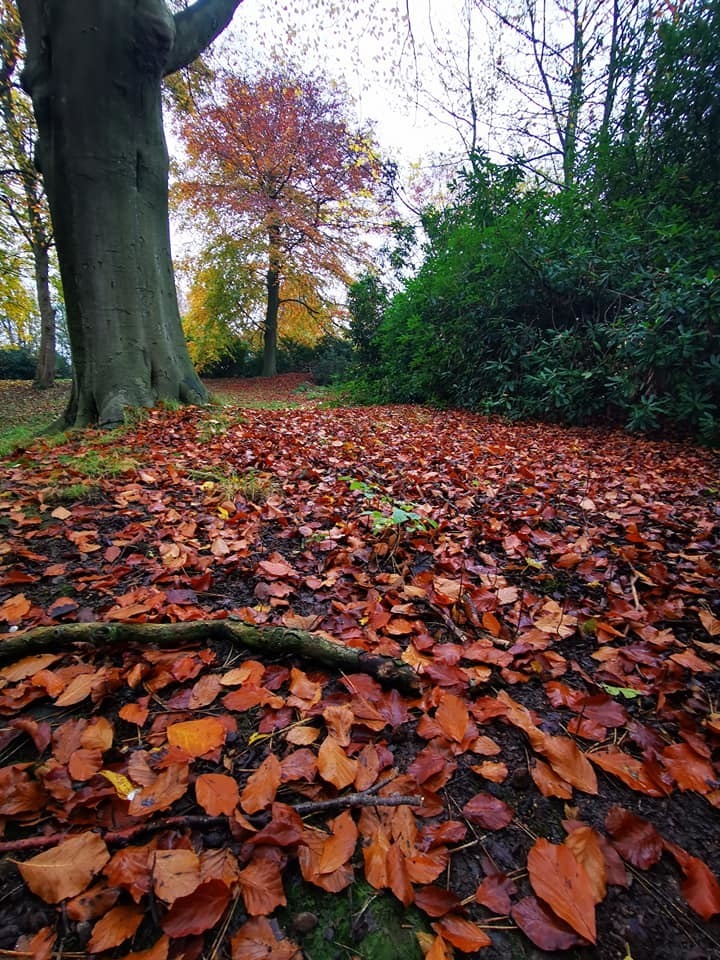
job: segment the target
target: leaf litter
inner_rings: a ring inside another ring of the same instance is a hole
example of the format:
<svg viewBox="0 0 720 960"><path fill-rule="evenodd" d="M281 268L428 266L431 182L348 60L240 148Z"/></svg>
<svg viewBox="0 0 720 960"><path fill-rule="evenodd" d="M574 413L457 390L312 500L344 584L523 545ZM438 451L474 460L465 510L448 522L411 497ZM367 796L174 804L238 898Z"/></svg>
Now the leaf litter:
<svg viewBox="0 0 720 960"><path fill-rule="evenodd" d="M89 621L171 622L229 618L305 631L400 662L417 671L422 689L411 697L364 674L339 676L300 657L277 662L219 645L171 650L75 646L27 656L0 668L2 867L2 949L42 958L64 950L115 958L212 955L302 958L303 940L284 907L298 882L338 895L360 880L426 916L418 947L429 957L531 955L536 948L578 958L710 957L720 955L720 683L720 611L718 458L709 451L610 432L495 422L473 414L417 408L327 408L312 399L290 409L156 410L122 434L132 457L125 469L95 478L92 496L58 499L58 492L80 479L87 452L107 453L106 436L89 431L6 460L0 493L0 630L7 641L37 626ZM266 399L287 399L289 384L265 384ZM352 956L346 947L328 945L328 956Z"/></svg>

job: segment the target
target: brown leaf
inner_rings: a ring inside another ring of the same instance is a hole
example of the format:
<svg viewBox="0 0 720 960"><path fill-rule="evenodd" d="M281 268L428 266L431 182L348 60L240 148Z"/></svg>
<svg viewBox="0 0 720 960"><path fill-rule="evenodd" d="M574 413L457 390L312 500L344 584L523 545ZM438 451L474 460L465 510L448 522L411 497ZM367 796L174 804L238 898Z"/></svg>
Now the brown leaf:
<svg viewBox="0 0 720 960"><path fill-rule="evenodd" d="M453 694L444 693L435 714L435 719L448 739L461 743L465 736L469 721L469 714L465 700Z"/></svg>
<svg viewBox="0 0 720 960"><path fill-rule="evenodd" d="M188 768L186 764L178 764L172 763L149 785L144 787L135 794L129 802L128 813L132 816L143 817L168 808L177 800L184 796L187 791L188 783Z"/></svg>
<svg viewBox="0 0 720 960"><path fill-rule="evenodd" d="M341 746L334 737L328 735L321 745L318 752L318 770L323 780L334 785L338 789L342 789L354 782L357 773L358 765L357 760L348 758Z"/></svg>
<svg viewBox="0 0 720 960"><path fill-rule="evenodd" d="M684 850L676 845L665 841L665 848L674 856L684 875L684 879L681 885L681 892L692 909L707 922L720 911L720 884L715 876L702 860L689 854Z"/></svg>
<svg viewBox="0 0 720 960"><path fill-rule="evenodd" d="M156 896L170 904L179 898L187 897L195 891L200 883L200 861L198 855L192 850L181 849L155 850L152 869L153 889Z"/></svg>
<svg viewBox="0 0 720 960"><path fill-rule="evenodd" d="M270 753L256 771L249 777L240 797L240 803L245 813L252 814L264 809L270 805L274 800L282 779L282 772L280 762L274 754Z"/></svg>
<svg viewBox="0 0 720 960"><path fill-rule="evenodd" d="M178 938L202 934L213 927L220 921L230 901L230 890L225 883L217 879L213 879L199 885L191 894L176 899L160 924L164 932L172 938Z"/></svg>
<svg viewBox="0 0 720 960"><path fill-rule="evenodd" d="M605 898L607 886L607 870L604 856L600 846L599 835L591 827L587 826L574 830L569 834L564 843L572 852L578 862L584 867L589 879L595 904L599 903Z"/></svg>
<svg viewBox="0 0 720 960"><path fill-rule="evenodd" d="M543 838L538 838L528 854L528 868L529 878L534 891L552 910L555 914L564 920L585 939L592 943L596 943L595 903L591 886L587 873L568 847L551 843Z"/></svg>
<svg viewBox="0 0 720 960"><path fill-rule="evenodd" d="M455 893L437 886L428 885L415 890L415 905L429 916L436 917L441 917L454 910L458 910L461 906L459 897Z"/></svg>
<svg viewBox="0 0 720 960"><path fill-rule="evenodd" d="M130 953L123 956L120 960L167 960L169 952L170 939L167 935L163 935L152 947L145 950Z"/></svg>
<svg viewBox="0 0 720 960"><path fill-rule="evenodd" d="M492 945L490 937L479 927L474 923L456 914L449 914L442 919L431 924L432 928L447 941L463 952L473 952Z"/></svg>
<svg viewBox="0 0 720 960"><path fill-rule="evenodd" d="M345 811L336 818L328 823L331 833L323 848L317 873L324 874L333 872L351 859L357 843L358 831L350 811Z"/></svg>
<svg viewBox="0 0 720 960"><path fill-rule="evenodd" d="M235 780L228 775L207 773L199 775L196 780L195 787L197 802L210 816L231 815L239 801L239 789Z"/></svg>
<svg viewBox="0 0 720 960"><path fill-rule="evenodd" d="M267 858L256 858L238 874L238 882L248 915L255 916L272 913L278 906L283 906L287 903L283 888L281 871L278 863Z"/></svg>
<svg viewBox="0 0 720 960"><path fill-rule="evenodd" d="M137 905L131 904L113 907L94 925L91 937L86 948L90 954L113 949L134 935L140 925L145 914L145 910Z"/></svg>
<svg viewBox="0 0 720 960"><path fill-rule="evenodd" d="M615 748L602 751L593 751L588 754L590 760L606 771L616 776L627 786L636 791L654 797L660 797L664 795L648 774L643 762Z"/></svg>
<svg viewBox="0 0 720 960"><path fill-rule="evenodd" d="M300 960L302 955L299 947L289 939L278 940L267 918L263 916L257 916L246 922L231 939L231 960Z"/></svg>
<svg viewBox="0 0 720 960"><path fill-rule="evenodd" d="M72 837L53 848L45 851L26 861L17 863L17 867L31 891L48 903L57 903L64 899L75 896L86 889L95 874L99 872L111 857L104 841L94 832L85 832Z"/></svg>

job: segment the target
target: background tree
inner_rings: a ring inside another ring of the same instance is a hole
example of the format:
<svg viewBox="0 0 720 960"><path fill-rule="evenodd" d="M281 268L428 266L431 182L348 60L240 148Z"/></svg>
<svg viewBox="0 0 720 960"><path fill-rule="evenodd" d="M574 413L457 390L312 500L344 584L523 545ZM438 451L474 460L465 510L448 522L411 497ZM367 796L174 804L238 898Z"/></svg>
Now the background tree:
<svg viewBox="0 0 720 960"><path fill-rule="evenodd" d="M40 325L39 349L34 381L36 386L43 388L53 385L56 368L56 319L51 292L50 273L50 254L52 246L52 233L48 209L41 178L33 160L35 126L29 101L20 88L19 77L22 61L21 41L22 29L17 8L8 0L0 0L0 169L0 199L7 215L24 242L31 255Z"/></svg>
<svg viewBox="0 0 720 960"><path fill-rule="evenodd" d="M186 204L204 211L208 230L234 239L245 260L264 275L263 375L276 373L279 322L305 319L316 328L318 318L332 310L338 285L348 283L352 266L363 262L369 254L367 234L378 226L378 202L387 193L381 164L369 131L353 128L347 116L346 93L326 87L316 78L278 70L253 80L228 74L219 77L215 99L206 101L183 126L182 133L190 164L177 188ZM250 303L258 283L250 281L250 296L236 296L238 302ZM262 263L256 260L258 250L263 250Z"/></svg>
<svg viewBox="0 0 720 960"><path fill-rule="evenodd" d="M76 0L17 0L28 51L23 83L32 97L39 136L36 154L49 200L61 272L74 367L73 391L65 418L68 423L112 425L122 421L125 406L152 406L159 398L201 402L207 395L190 362L180 323L170 251L167 198L167 152L162 123L161 80L194 60L227 25L241 0L200 0L173 15L164 0Z"/></svg>

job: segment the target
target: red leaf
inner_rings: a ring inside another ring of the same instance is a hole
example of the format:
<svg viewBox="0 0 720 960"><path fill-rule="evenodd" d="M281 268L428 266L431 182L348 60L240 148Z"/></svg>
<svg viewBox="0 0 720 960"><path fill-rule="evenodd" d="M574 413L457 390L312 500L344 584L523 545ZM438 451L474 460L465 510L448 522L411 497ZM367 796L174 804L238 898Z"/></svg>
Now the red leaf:
<svg viewBox="0 0 720 960"><path fill-rule="evenodd" d="M502 829L512 821L514 814L511 808L501 800L486 793L478 793L466 803L463 809L463 816L472 823L478 824L485 829L494 830Z"/></svg>
<svg viewBox="0 0 720 960"><path fill-rule="evenodd" d="M613 839L613 844L623 858L637 868L645 870L659 861L663 851L663 839L652 824L619 806L613 806L606 817L605 824L606 828Z"/></svg>
<svg viewBox="0 0 720 960"><path fill-rule="evenodd" d="M541 949L547 951L567 950L575 946L582 946L587 942L579 936L556 916L535 897L531 896L523 899L512 907L511 916L518 926L533 943Z"/></svg>
<svg viewBox="0 0 720 960"><path fill-rule="evenodd" d="M161 922L161 929L172 938L177 938L201 934L210 929L221 919L230 900L230 891L225 883L217 879L212 879L198 886L192 894L176 899L172 906Z"/></svg>
<svg viewBox="0 0 720 960"><path fill-rule="evenodd" d="M440 887L428 885L417 889L415 893L415 905L431 917L441 917L454 910L460 909L460 900L457 895Z"/></svg>
<svg viewBox="0 0 720 960"><path fill-rule="evenodd" d="M720 912L720 884L715 876L702 860L689 854L674 843L664 841L665 849L673 855L684 874L684 879L681 885L681 892L692 909L707 921Z"/></svg>

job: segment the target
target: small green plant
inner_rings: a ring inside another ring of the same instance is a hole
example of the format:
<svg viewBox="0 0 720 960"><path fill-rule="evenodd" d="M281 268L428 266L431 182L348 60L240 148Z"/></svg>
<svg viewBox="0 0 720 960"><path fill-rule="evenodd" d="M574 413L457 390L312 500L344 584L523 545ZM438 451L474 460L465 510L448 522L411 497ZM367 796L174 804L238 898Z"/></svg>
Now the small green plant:
<svg viewBox="0 0 720 960"><path fill-rule="evenodd" d="M347 482L351 491L360 491L367 499L379 501L381 505L374 509L365 510L360 515L370 517L372 532L377 535L381 535L387 531L403 529L409 532L426 532L437 527L437 522L419 513L419 505L396 501L384 494L372 485L360 480L350 477L340 477Z"/></svg>

